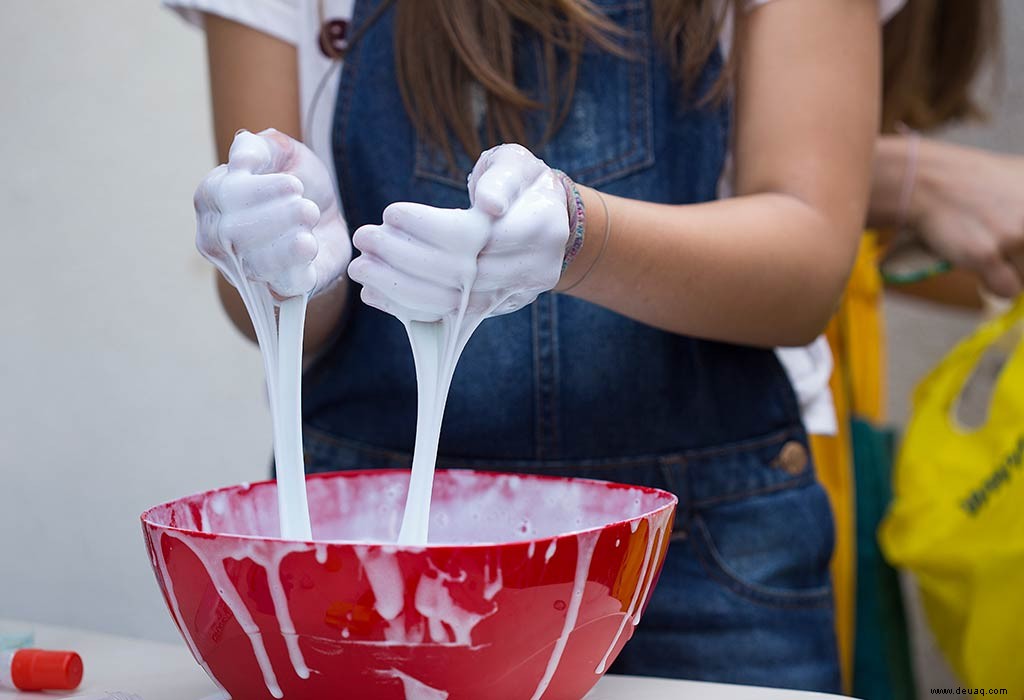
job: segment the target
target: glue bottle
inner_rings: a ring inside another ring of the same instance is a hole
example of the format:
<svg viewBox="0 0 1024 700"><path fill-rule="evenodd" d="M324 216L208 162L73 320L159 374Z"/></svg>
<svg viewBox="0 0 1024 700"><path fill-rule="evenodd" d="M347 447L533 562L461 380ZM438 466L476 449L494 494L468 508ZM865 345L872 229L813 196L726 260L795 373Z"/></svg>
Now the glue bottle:
<svg viewBox="0 0 1024 700"><path fill-rule="evenodd" d="M35 649L20 649L0 653L0 688L28 691L53 690L72 690L78 687L82 680L83 670L82 660L77 653L66 651L47 651Z"/></svg>
<svg viewBox="0 0 1024 700"><path fill-rule="evenodd" d="M32 647L34 643L34 634L30 631L21 631L17 632L0 632L0 652L9 651Z"/></svg>

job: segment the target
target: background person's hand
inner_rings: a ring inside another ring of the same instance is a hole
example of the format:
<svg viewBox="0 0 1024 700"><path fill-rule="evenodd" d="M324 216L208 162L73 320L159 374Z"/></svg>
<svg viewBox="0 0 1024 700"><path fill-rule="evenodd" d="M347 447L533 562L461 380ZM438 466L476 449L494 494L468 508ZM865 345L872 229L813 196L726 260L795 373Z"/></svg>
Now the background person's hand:
<svg viewBox="0 0 1024 700"><path fill-rule="evenodd" d="M232 254L239 261L242 273L250 280L263 283L280 299L320 292L339 280L351 257L351 243L337 203L331 178L324 164L305 145L273 129L256 134L240 130L231 146L228 163L213 170L200 184L195 195L197 222L197 248L231 280L227 267Z"/></svg>
<svg viewBox="0 0 1024 700"><path fill-rule="evenodd" d="M928 141L921 144L921 162L915 187L913 212L910 223L930 248L954 265L973 272L988 290L999 296L1012 298L1024 291L1024 157L1004 155L940 142Z"/></svg>
<svg viewBox="0 0 1024 700"><path fill-rule="evenodd" d="M483 153L468 182L473 207L469 210L441 209L413 203L394 203L385 210L382 224L362 226L352 240L363 254L350 264L349 275L363 286L362 298L367 304L393 314L420 321L436 321L458 310L463 289L471 290L468 308L475 313L498 314L512 312L532 302L541 293L553 288L559 279L569 233L565 190L552 170L520 145L503 145Z"/></svg>

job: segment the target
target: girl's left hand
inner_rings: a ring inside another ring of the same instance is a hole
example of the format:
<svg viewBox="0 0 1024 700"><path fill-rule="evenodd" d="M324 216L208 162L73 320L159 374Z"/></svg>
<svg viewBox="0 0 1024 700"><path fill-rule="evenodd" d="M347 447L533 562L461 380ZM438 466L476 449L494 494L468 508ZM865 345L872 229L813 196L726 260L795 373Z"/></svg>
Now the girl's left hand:
<svg viewBox="0 0 1024 700"><path fill-rule="evenodd" d="M352 243L363 253L348 266L351 278L363 285L362 300L372 306L410 320L437 321L459 310L464 290L469 292L468 310L492 316L512 312L526 305L558 283L569 233L567 201L564 188L554 172L522 146L506 144L483 153L469 178L470 210L442 209L414 203L393 203L384 212L382 225L366 225L356 231Z"/></svg>

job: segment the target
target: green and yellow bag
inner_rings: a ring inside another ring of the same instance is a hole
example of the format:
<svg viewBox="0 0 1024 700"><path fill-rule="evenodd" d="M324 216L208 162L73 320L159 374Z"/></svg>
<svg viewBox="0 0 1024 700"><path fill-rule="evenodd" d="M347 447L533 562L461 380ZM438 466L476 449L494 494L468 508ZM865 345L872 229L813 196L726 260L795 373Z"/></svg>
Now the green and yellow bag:
<svg viewBox="0 0 1024 700"><path fill-rule="evenodd" d="M1007 688L1009 697L1024 698L1024 341L1024 297L1008 313L984 325L955 348L915 390L913 414L898 459L894 483L894 501L878 532L883 551L892 563L915 573L927 617L940 647L966 687L987 689ZM987 373L996 378L979 427L965 427L958 415L965 390L973 377ZM1001 353L995 366L990 360Z"/></svg>

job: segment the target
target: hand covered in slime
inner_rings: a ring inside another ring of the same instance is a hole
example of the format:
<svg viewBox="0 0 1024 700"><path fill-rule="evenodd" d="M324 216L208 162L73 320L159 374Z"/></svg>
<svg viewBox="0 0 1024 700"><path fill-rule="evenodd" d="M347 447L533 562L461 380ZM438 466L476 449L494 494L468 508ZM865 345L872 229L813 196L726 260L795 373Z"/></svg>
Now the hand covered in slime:
<svg viewBox="0 0 1024 700"><path fill-rule="evenodd" d="M195 195L197 222L197 245L201 253L217 266L234 286L239 286L225 268L231 258L238 261L246 278L254 282L265 283L279 299L318 293L340 279L351 258L352 251L346 225L339 208L332 179L325 165L303 144L274 129L268 129L257 134L242 130L237 134L230 149L228 163L215 168L200 184Z"/></svg>
<svg viewBox="0 0 1024 700"><path fill-rule="evenodd" d="M411 482L398 543L420 545L427 543L430 497L443 412L455 366L471 334L484 318L518 310L558 284L570 229L565 189L553 171L522 146L506 143L482 154L468 180L471 209L441 209L414 203L394 203L384 211L382 224L362 226L352 240L362 254L348 267L351 278L363 285L361 296L365 303L396 316L406 327L414 355L418 388L418 414Z"/></svg>
<svg viewBox="0 0 1024 700"><path fill-rule="evenodd" d="M383 224L360 227L352 240L362 254L348 267L351 278L363 285L362 301L405 320L435 322L458 312L468 292L465 312L483 317L513 312L532 302L540 293L552 289L558 282L569 232L565 190L553 171L521 145L504 144L482 153L468 181L471 209L441 209L414 203L394 203L383 212Z"/></svg>
<svg viewBox="0 0 1024 700"><path fill-rule="evenodd" d="M271 128L258 134L240 130L232 143L228 163L213 170L200 184L194 198L197 221L197 247L239 292L251 319L263 357L273 425L281 537L288 539L310 540L312 536L305 487L302 446L301 403L302 340L307 298L338 281L351 258L351 246L334 192L333 182L324 164L302 144ZM275 314L275 306L280 306L279 320Z"/></svg>

